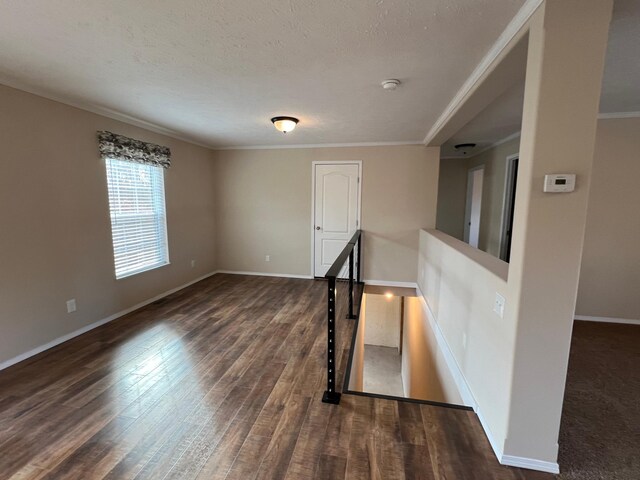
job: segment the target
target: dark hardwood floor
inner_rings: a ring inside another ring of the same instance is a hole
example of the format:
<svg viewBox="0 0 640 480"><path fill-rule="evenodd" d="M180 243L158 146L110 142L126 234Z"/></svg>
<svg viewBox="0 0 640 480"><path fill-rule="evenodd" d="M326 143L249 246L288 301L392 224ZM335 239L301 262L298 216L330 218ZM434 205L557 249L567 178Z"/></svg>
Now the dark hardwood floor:
<svg viewBox="0 0 640 480"><path fill-rule="evenodd" d="M548 479L554 476L499 466L474 412L343 394L340 406L323 404L320 400L324 389L326 284L321 281L239 276L219 274L37 356L0 373L0 479L50 479L281 479L480 479ZM344 312L338 312L339 386L347 359L353 322L344 319ZM345 296L339 292L340 307L346 308Z"/></svg>

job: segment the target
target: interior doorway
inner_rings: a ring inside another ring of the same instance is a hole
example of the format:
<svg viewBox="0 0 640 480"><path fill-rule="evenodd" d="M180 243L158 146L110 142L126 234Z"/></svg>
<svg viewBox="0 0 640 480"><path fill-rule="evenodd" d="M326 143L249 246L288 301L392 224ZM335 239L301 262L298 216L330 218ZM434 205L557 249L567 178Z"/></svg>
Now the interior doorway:
<svg viewBox="0 0 640 480"><path fill-rule="evenodd" d="M313 169L313 271L315 277L323 277L360 225L361 183L361 162L341 162L337 163L323 162L313 162Z"/></svg>
<svg viewBox="0 0 640 480"><path fill-rule="evenodd" d="M506 262L510 262L510 255L511 249L515 201L519 160L519 154L508 156L506 161L505 190L503 208L503 216L501 225L500 248L500 258Z"/></svg>
<svg viewBox="0 0 640 480"><path fill-rule="evenodd" d="M482 200L484 171L484 166L479 166L470 169L468 173L466 202L464 232L464 241L474 247L478 249L479 239Z"/></svg>

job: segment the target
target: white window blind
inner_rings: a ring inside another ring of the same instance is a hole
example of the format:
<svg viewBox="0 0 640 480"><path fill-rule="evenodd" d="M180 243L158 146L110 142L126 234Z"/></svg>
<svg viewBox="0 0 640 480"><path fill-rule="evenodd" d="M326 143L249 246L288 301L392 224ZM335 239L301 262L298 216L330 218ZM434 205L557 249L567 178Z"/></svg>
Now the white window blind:
<svg viewBox="0 0 640 480"><path fill-rule="evenodd" d="M163 167L112 159L105 159L106 166L116 279L118 279L169 264L168 252Z"/></svg>

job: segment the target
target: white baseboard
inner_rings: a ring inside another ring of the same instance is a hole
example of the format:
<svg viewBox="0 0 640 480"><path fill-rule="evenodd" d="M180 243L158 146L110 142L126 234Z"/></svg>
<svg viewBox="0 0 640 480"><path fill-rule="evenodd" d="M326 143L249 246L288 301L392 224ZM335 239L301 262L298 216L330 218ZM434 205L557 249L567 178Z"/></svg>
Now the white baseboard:
<svg viewBox="0 0 640 480"><path fill-rule="evenodd" d="M501 462L503 455L503 449L502 445L498 443L492 433L488 423L484 417L469 385L446 339L437 322L437 318L433 312L424 294L418 285L417 292L422 304L423 310L435 335L438 345L444 356L448 368L457 387L464 404L472 407L478 418L483 428L496 457Z"/></svg>
<svg viewBox="0 0 640 480"><path fill-rule="evenodd" d="M215 273L220 273L237 275L260 276L275 277L286 278L309 279L315 278L311 275L299 275L295 274L275 273L256 272L248 271L219 270Z"/></svg>
<svg viewBox="0 0 640 480"><path fill-rule="evenodd" d="M420 298L424 313L428 320L431 330L434 332L437 343L444 356L448 368L455 382L464 405L471 406L474 410L479 415L477 402L466 379L447 342L436 320L436 316L431 309L425 296L418 285L417 287L418 297Z"/></svg>
<svg viewBox="0 0 640 480"><path fill-rule="evenodd" d="M281 273L271 273L263 272L245 271L223 270L219 270L215 273L220 273L237 275L260 276L305 279L314 279L314 275L305 275ZM364 284L375 286L401 287L408 288L417 288L417 284L414 282L402 282L379 280L364 280Z"/></svg>
<svg viewBox="0 0 640 480"><path fill-rule="evenodd" d="M53 340L10 359L0 363L0 371L65 342L71 339L112 321L134 311L158 300L218 273L217 271L214 271L175 288L174 288L119 312L60 337Z"/></svg>
<svg viewBox="0 0 640 480"><path fill-rule="evenodd" d="M589 316L575 315L574 318L576 320L596 322L609 323L629 324L636 325L640 325L640 319L629 319L613 317L605 317Z"/></svg>
<svg viewBox="0 0 640 480"><path fill-rule="evenodd" d="M559 464L556 462L550 462L527 458L508 455L503 455L499 462L503 465L528 469L550 473L557 474L559 473Z"/></svg>
<svg viewBox="0 0 640 480"><path fill-rule="evenodd" d="M486 436L498 461L502 464L503 452L503 445L496 440L488 423L481 410L469 384L460 367L437 321L437 318L433 312L424 294L418 285L417 289L423 308L424 312L428 319L431 328L435 334L438 345L444 356L445 361L457 387L464 404L472 407L477 416L482 426Z"/></svg>
<svg viewBox="0 0 640 480"><path fill-rule="evenodd" d="M395 287L412 288L417 288L417 284L414 282L399 282L395 281L375 280L366 279L364 282L366 285L379 286Z"/></svg>
<svg viewBox="0 0 640 480"><path fill-rule="evenodd" d="M428 319L430 326L435 334L438 345L444 355L446 364L450 371L465 405L471 406L477 415L492 448L500 464L504 465L529 469L552 473L559 473L559 467L557 463L522 457L507 455L503 454L503 445L499 443L494 436L484 416L463 373L450 348L437 322L437 318L431 309L425 296L418 285L417 291L422 303L423 309Z"/></svg>

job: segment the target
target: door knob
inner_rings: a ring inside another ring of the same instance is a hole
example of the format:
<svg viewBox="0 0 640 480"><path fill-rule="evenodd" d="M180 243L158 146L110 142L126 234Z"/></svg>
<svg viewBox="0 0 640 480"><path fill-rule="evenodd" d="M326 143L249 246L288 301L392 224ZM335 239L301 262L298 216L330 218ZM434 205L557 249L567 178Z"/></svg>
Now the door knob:
<svg viewBox="0 0 640 480"><path fill-rule="evenodd" d="M319 230L317 231L321 230L321 227L320 226L316 226L316 230Z"/></svg>

